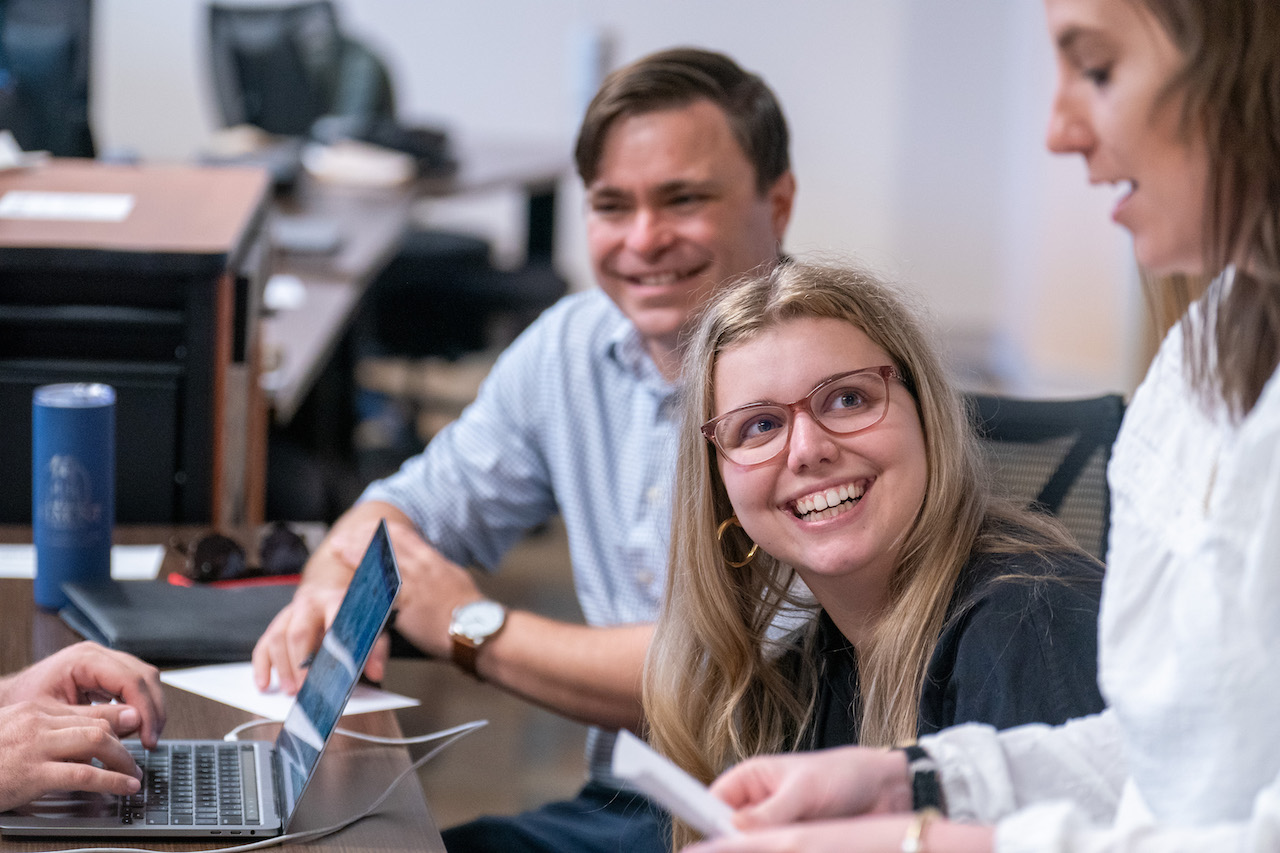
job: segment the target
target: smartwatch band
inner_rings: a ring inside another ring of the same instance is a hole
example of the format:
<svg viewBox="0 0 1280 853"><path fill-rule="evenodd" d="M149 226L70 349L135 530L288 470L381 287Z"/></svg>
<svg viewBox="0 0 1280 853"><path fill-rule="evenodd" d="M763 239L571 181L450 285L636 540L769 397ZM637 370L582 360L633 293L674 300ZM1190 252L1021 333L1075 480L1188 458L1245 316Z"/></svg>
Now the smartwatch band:
<svg viewBox="0 0 1280 853"><path fill-rule="evenodd" d="M945 803L936 764L932 757L921 747L915 744L901 747L906 756L912 795L912 807L914 811L931 808L945 813Z"/></svg>

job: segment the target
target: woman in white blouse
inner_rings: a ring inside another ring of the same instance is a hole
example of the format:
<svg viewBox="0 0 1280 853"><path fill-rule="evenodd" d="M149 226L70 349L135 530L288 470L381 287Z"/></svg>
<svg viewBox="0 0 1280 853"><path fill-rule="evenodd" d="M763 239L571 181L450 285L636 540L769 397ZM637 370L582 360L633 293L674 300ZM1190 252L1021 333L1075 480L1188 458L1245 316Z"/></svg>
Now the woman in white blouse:
<svg viewBox="0 0 1280 853"><path fill-rule="evenodd" d="M1122 185L1112 218L1132 233L1138 261L1158 275L1214 275L1218 278L1171 331L1129 408L1110 469L1114 517L1100 624L1100 682L1108 710L1058 727L1026 726L1001 732L965 725L921 740L911 751L850 748L748 761L720 777L713 790L737 809L735 820L747 833L698 845L697 851L1103 851L1280 850L1280 738L1273 729L1280 709L1280 380L1275 379L1280 348L1280 4L1273 0L1045 0L1060 73L1048 135L1050 150L1084 157L1091 182Z"/></svg>

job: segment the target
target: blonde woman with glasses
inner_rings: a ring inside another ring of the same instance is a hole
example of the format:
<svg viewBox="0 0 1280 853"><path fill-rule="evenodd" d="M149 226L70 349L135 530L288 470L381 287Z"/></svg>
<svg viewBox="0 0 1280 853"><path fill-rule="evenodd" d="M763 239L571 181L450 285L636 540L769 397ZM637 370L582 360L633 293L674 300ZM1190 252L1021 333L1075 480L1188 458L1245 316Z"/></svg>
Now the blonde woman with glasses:
<svg viewBox="0 0 1280 853"><path fill-rule="evenodd" d="M1280 850L1280 740L1271 729L1280 695L1280 367L1280 5L1273 0L1043 0L1058 71L1046 140L1051 152L1081 157L1091 182L1120 185L1111 218L1131 234L1136 258L1151 276L1215 278L1169 332L1126 412L1109 469L1112 515L1100 631L1100 679L1106 711L1062 726L1027 726L1000 732L970 724L922 740L946 816L933 819L912 795L912 769L900 752L849 748L748 762L720 779L714 790L735 807L738 826L760 830L706 844L699 853L788 851L864 851L1047 851L1069 853ZM1183 301L1174 281L1159 280L1156 298Z"/></svg>
<svg viewBox="0 0 1280 853"><path fill-rule="evenodd" d="M1101 709L1096 682L1096 625L1101 566L1075 546L1055 520L998 501L989 489L970 424L925 327L897 293L863 270L792 262L726 289L705 312L686 356L671 559L666 598L647 666L644 700L652 743L705 782L749 755L859 743L887 747L967 720L1002 727L1035 721L1056 723ZM677 843L691 837L677 826Z"/></svg>

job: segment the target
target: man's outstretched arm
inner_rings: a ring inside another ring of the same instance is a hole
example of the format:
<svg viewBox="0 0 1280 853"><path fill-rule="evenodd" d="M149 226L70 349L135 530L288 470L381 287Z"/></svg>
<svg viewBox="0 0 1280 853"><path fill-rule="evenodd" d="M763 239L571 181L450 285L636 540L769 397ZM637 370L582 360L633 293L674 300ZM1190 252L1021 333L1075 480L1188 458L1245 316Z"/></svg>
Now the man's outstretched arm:
<svg viewBox="0 0 1280 853"><path fill-rule="evenodd" d="M258 686L264 690L275 670L285 691L296 692L305 676L305 667L338 608L355 569L379 521L385 517L404 582L397 604L396 630L430 657L449 659L453 650L449 627L455 607L483 598L469 571L447 559L420 537L404 513L389 503L372 501L357 505L340 518L306 566L303 581L292 603L278 614L253 650L253 667ZM482 646L475 661L479 677L543 707L581 722L612 728L639 724L641 672L653 626L645 624L600 628L556 621L525 611L510 611L502 630ZM387 652L384 644L371 659L366 671L372 680L382 680Z"/></svg>

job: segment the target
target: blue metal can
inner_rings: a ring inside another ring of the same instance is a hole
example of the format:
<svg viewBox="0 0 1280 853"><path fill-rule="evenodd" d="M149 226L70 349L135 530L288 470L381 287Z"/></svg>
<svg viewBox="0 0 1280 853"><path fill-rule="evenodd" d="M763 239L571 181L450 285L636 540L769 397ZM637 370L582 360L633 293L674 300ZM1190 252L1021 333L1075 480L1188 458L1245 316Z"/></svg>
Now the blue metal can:
<svg viewBox="0 0 1280 853"><path fill-rule="evenodd" d="M33 392L33 533L36 555L34 599L41 608L58 609L68 602L62 588L63 582L104 583L109 581L114 509L115 473L115 389L99 383L70 383L41 386Z"/></svg>

